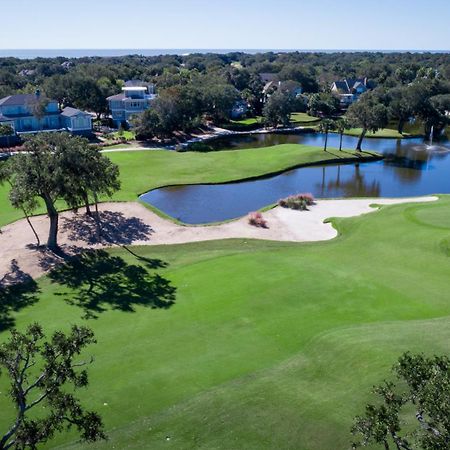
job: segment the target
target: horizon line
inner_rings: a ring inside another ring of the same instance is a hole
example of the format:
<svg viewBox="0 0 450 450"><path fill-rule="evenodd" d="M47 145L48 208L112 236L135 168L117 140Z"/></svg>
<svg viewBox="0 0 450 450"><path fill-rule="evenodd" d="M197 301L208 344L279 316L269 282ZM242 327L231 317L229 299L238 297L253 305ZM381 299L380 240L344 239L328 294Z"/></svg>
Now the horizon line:
<svg viewBox="0 0 450 450"><path fill-rule="evenodd" d="M117 50L121 51L130 50L181 50L222 50L244 51L248 50L253 51L257 50L272 51L354 51L403 51L438 51L449 52L450 49L415 48L255 48L237 48L219 47L215 48L199 47L143 47L139 48L129 47L101 47L83 48L70 47L66 48L0 48L0 51L11 51L50 50L54 51L63 50L84 50L88 51L99 50Z"/></svg>

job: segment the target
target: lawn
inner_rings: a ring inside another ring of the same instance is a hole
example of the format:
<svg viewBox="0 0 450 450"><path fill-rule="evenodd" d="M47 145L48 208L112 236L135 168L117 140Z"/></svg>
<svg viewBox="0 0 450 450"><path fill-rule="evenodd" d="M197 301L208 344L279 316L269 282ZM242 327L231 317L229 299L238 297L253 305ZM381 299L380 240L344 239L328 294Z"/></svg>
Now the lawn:
<svg viewBox="0 0 450 450"><path fill-rule="evenodd" d="M321 120L322 119L312 116L311 116L306 113L298 112L296 112L291 114L291 121L292 125L299 126L303 125L318 124Z"/></svg>
<svg viewBox="0 0 450 450"><path fill-rule="evenodd" d="M122 187L113 199L119 201L134 201L141 194L149 190L166 185L202 183L216 183L239 180L279 172L297 166L325 161L331 161L342 158L361 158L371 157L369 153L358 154L349 151L341 152L330 149L325 153L320 147L305 146L293 144L285 144L266 148L204 153L194 152L176 152L164 150L134 151L123 151L105 154L114 162L119 165L121 177ZM23 214L12 208L8 200L8 185L0 186L0 225L4 225L20 218Z"/></svg>
<svg viewBox="0 0 450 450"><path fill-rule="evenodd" d="M126 140L133 140L137 137L136 136L134 131L125 130L121 130L123 131L117 131L113 133L114 138L122 138Z"/></svg>
<svg viewBox="0 0 450 450"><path fill-rule="evenodd" d="M419 137L424 135L424 127L421 121L417 120L414 124L406 123L403 129L403 134L398 133L398 123L394 121L389 123L385 129L381 129L374 133L368 132L366 135L367 138L388 138L399 139L407 137ZM353 128L345 131L346 135L356 136L360 135L362 130L359 128Z"/></svg>
<svg viewBox="0 0 450 450"><path fill-rule="evenodd" d="M242 119L235 120L231 120L228 122L220 125L220 127L226 129L234 131L240 131L242 132L255 130L259 128L263 127L262 120L264 119L260 116L255 117L251 117Z"/></svg>
<svg viewBox="0 0 450 450"><path fill-rule="evenodd" d="M387 138L400 139L406 136L401 134L395 129L386 128L378 130L374 133L370 131L366 134L365 138ZM345 130L344 134L352 136L359 137L362 131L362 128L354 128Z"/></svg>
<svg viewBox="0 0 450 450"><path fill-rule="evenodd" d="M133 311L112 310L107 304L129 305L129 298L122 298L110 279L108 295L103 295L105 309L96 320L82 320L83 309L70 303L82 294L45 278L39 279L40 301L13 314L18 326L22 330L30 321L40 321L48 331L84 322L94 329L99 343L90 349L96 360L89 369L91 385L82 395L83 403L103 414L110 441L90 447L73 444L73 448L188 449L343 449L351 447L349 430L352 420L372 398L369 393L371 386L390 375L388 371L400 353L407 350L446 354L450 351L450 306L448 294L450 219L450 197L444 196L436 203L386 206L379 212L354 218L333 220L341 235L334 240L320 243L298 244L247 240L230 240L171 246L133 248L140 256L164 261L168 267L155 270L176 288L175 303L168 309L151 308L153 298L137 298ZM130 264L141 264L129 253L119 249L110 252ZM0 408L0 429L5 429L11 410ZM52 444L69 444L75 435L63 435ZM5 395L5 385L0 385L1 396ZM1 397L2 406L8 403Z"/></svg>

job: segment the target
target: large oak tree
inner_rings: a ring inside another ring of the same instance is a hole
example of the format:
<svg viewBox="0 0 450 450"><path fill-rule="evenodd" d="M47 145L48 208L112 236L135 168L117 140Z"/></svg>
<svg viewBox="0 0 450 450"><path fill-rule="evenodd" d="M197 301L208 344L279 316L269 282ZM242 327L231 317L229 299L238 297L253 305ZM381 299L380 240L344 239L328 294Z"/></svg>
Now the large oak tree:
<svg viewBox="0 0 450 450"><path fill-rule="evenodd" d="M24 152L9 159L4 166L5 177L11 183L10 199L14 207L27 206L27 213L38 204L34 200L39 199L44 202L50 223L47 245L53 251L58 250L57 236L59 216L57 206L57 200L63 200L72 208L88 204L90 198L94 198L96 203L99 195L110 195L120 187L118 168L95 148L89 146L88 141L84 138L72 136L66 133L41 133L26 139Z"/></svg>

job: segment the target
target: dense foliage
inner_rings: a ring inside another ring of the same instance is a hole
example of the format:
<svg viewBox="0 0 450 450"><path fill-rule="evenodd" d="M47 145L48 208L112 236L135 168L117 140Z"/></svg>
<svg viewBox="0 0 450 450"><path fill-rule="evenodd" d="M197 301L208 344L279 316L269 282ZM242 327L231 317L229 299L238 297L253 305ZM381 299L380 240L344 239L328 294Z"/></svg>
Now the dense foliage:
<svg viewBox="0 0 450 450"><path fill-rule="evenodd" d="M385 449L389 449L392 443L397 449L411 450L416 449L433 450L448 449L450 444L450 360L445 356L437 356L430 358L420 354L416 355L405 353L399 359L393 369L398 379L398 384L387 380L381 385L375 387L374 392L381 401L377 405L371 404L367 405L364 415L356 418L354 426L352 430L355 435L361 436L361 440L354 443L353 448L369 445L374 443L383 444Z"/></svg>
<svg viewBox="0 0 450 450"><path fill-rule="evenodd" d="M10 185L9 199L13 207L21 209L27 215L35 210L40 199L45 205L50 222L49 235L47 245L52 250L58 250L57 238L59 214L56 205L57 200L64 200L70 208L76 208L81 205L88 206L91 199L97 204L98 196L103 195L110 196L120 187L118 167L96 149L91 147L86 139L64 133L41 133L28 138L24 146L26 151L11 158L0 167L0 182L7 181Z"/></svg>
<svg viewBox="0 0 450 450"><path fill-rule="evenodd" d="M248 116L264 115L267 125L285 125L288 121L288 111L302 111L308 107L310 114L328 117L339 112L338 103L330 92L331 82L344 78L365 77L377 92L377 102L381 102L387 109L388 118L398 123L398 131L402 132L405 122L414 116L425 123L427 134L433 129L437 135L448 122L450 86L450 55L441 53L302 53L298 52L246 54L239 51L226 54L165 55L149 57L134 55L121 57L47 58L24 60L13 58L0 58L0 96L23 92L34 92L37 87L48 97L57 99L61 106L73 106L96 113L99 118L108 111L107 97L119 92L126 80L138 79L155 84L159 97L154 106L154 110L139 118L138 136L167 138L177 131L188 131L210 120L218 126L229 119L233 105L242 100L248 107ZM292 102L292 92L285 91L270 101L280 82L286 87L301 86L302 99ZM264 85L271 76L276 79L276 84L264 90Z"/></svg>
<svg viewBox="0 0 450 450"><path fill-rule="evenodd" d="M9 394L16 410L16 417L9 429L0 434L0 449L5 450L10 448L21 449L36 449L38 444L48 442L56 433L74 427L85 441L94 441L105 438L101 417L95 412L85 410L73 392L88 385L87 371L82 368L90 362L77 360L84 348L95 341L93 332L85 327L73 326L70 333L55 332L48 341L44 341L45 336L40 325L34 324L28 327L25 334L13 329L10 339L0 346L0 366L3 370L2 375L6 375L10 381ZM34 412L41 408L40 415Z"/></svg>

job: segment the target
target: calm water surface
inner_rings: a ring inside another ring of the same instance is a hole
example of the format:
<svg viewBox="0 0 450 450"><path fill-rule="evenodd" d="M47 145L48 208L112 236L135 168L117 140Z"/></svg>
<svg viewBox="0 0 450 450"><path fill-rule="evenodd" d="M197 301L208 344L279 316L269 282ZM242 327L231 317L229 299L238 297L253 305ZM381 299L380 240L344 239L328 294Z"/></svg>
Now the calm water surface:
<svg viewBox="0 0 450 450"><path fill-rule="evenodd" d="M355 164L339 164L308 167L291 170L279 175L252 181L213 185L190 185L157 189L143 195L142 200L155 206L169 215L189 224L209 223L239 217L272 203L285 196L301 192L311 192L317 198L362 197L392 197L415 196L436 193L450 193L450 145L448 141L429 147L422 138L401 140L381 139L366 139L363 148L385 154L385 159L381 161ZM221 138L209 143L215 149L233 149L256 148L285 143L296 143L319 146L323 145L324 135L312 133L310 134L273 134L243 135ZM343 148L355 148L356 138L344 136ZM338 147L340 138L336 135L329 135L329 146Z"/></svg>

